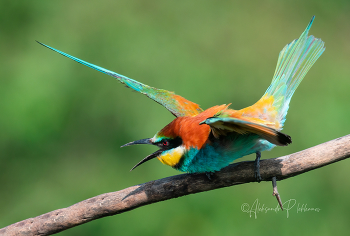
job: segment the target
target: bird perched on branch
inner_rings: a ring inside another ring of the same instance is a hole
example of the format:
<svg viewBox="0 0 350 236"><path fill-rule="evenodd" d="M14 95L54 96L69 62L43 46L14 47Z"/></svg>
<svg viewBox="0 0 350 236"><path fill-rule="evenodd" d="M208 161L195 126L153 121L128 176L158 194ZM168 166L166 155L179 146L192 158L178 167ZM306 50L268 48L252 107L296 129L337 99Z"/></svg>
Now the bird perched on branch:
<svg viewBox="0 0 350 236"><path fill-rule="evenodd" d="M249 154L256 153L255 169L255 176L260 182L259 163L262 151L269 150L276 146L286 146L292 142L290 136L280 132L284 124L292 95L306 74L325 49L323 40L307 35L315 18L313 18L299 38L286 45L280 53L272 83L260 100L253 105L240 110L229 109L229 105L219 105L203 110L197 104L166 90L154 88L124 76L82 60L39 42L38 43L75 61L115 78L128 87L143 94L162 105L176 117L173 121L160 130L151 138L143 139L125 144L121 147L137 144L149 144L158 146L159 150L146 157L133 167L132 170L146 161L156 158L164 164L168 165L180 171L191 173L206 173L210 178L210 174L227 166L235 160Z"/></svg>

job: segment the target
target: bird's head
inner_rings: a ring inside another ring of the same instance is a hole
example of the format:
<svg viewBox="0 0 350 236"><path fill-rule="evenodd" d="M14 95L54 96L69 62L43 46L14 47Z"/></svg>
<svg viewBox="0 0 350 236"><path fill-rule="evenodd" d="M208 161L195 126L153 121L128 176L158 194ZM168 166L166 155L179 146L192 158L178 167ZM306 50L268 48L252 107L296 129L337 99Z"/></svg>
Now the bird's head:
<svg viewBox="0 0 350 236"><path fill-rule="evenodd" d="M156 157L164 164L166 164L173 167L177 165L179 162L181 158L184 154L185 153L185 149L182 145L182 141L181 137L175 137L175 138L160 136L159 137L158 132L153 138L143 139L131 142L124 145L122 147L138 144L149 144L154 145L159 147L160 149L144 158L131 169L132 170L134 169L145 162L150 160Z"/></svg>
<svg viewBox="0 0 350 236"><path fill-rule="evenodd" d="M189 155L193 155L197 151L191 152L192 149L200 150L208 141L210 131L210 127L207 125L200 125L202 121L214 115L221 110L227 108L227 105L223 105L219 106L215 106L204 111L198 115L194 116L177 117L170 123L161 130L155 134L154 138L143 139L125 144L121 147L137 144L149 144L157 146L161 149L146 157L133 167L132 170L143 163L156 157L164 164L168 165L177 169L181 166L182 158Z"/></svg>
<svg viewBox="0 0 350 236"><path fill-rule="evenodd" d="M134 166L131 170L135 169L138 166L154 158L157 158L164 164L174 167L179 163L186 150L183 144L183 140L179 132L179 124L181 119L178 118L163 128L161 131L157 132L153 138L143 139L127 143L121 147L123 147L138 144L149 144L154 145L159 147L159 150L147 156Z"/></svg>

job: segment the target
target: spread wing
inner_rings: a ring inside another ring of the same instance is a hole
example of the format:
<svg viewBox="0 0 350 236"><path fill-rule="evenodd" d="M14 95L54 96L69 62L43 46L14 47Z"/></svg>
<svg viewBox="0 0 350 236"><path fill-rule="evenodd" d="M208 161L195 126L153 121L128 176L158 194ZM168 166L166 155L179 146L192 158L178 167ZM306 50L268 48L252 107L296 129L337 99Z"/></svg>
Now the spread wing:
<svg viewBox="0 0 350 236"><path fill-rule="evenodd" d="M261 124L247 120L237 118L229 117L211 117L200 123L202 124L206 124L210 126L214 137L218 138L223 135L226 135L231 132L235 132L240 134L253 133L258 135L270 142L276 145L281 146L285 146L291 143L291 139L289 135L284 134L273 128L268 126L268 124Z"/></svg>
<svg viewBox="0 0 350 236"><path fill-rule="evenodd" d="M75 61L79 63L111 76L115 78L122 83L138 92L139 92L145 95L163 106L172 113L175 117L186 116L194 116L198 114L203 111L198 104L192 102L172 92L166 90L154 88L114 72L95 65L75 57L44 44L37 41L40 44L54 51Z"/></svg>

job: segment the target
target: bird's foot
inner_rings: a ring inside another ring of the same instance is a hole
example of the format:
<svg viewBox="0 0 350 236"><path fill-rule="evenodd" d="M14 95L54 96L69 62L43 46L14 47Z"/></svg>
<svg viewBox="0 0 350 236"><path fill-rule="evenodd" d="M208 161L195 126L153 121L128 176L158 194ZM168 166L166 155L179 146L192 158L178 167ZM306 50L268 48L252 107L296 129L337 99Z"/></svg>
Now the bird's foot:
<svg viewBox="0 0 350 236"><path fill-rule="evenodd" d="M206 175L209 180L213 180L212 179L211 177L212 177L214 173L212 172L205 172Z"/></svg>
<svg viewBox="0 0 350 236"><path fill-rule="evenodd" d="M272 180L273 189L273 193L272 195L276 197L277 200L279 205L283 212L283 206L280 195L279 194L277 188L276 177L273 177Z"/></svg>
<svg viewBox="0 0 350 236"><path fill-rule="evenodd" d="M256 152L256 157L254 165L255 167L254 175L257 182L260 183L262 180L260 173L260 164L261 152Z"/></svg>

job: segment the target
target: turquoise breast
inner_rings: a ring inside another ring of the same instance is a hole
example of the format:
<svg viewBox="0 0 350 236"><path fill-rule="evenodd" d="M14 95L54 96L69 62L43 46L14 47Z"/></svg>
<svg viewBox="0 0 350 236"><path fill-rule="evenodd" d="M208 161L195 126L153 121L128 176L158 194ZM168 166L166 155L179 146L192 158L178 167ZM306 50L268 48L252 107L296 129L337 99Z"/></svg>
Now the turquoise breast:
<svg viewBox="0 0 350 236"><path fill-rule="evenodd" d="M233 133L227 136L221 137L218 139L211 137L208 143L202 148L198 150L197 148L190 148L184 155L181 159L179 163L174 168L184 172L193 173L198 173L213 172L218 171L227 166L235 160L242 157L259 151L263 151L272 149L275 145L274 145L255 134L247 134L243 135L235 133Z"/></svg>

